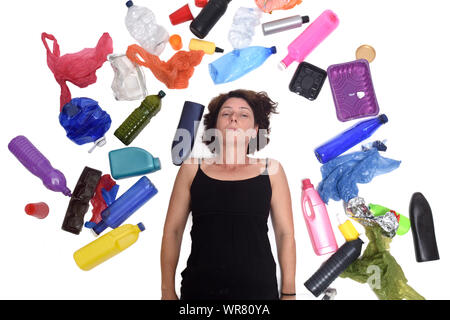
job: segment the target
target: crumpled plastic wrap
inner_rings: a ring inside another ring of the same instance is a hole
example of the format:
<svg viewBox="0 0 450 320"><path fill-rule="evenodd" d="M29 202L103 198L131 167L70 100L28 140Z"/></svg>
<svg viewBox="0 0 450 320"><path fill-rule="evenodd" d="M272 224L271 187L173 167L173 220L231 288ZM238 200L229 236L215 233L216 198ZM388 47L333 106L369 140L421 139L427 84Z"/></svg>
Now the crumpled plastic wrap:
<svg viewBox="0 0 450 320"><path fill-rule="evenodd" d="M385 215L376 217L373 214L365 204L364 199L359 197L357 197L350 200L346 205L346 211L347 215L364 226L373 227L378 225L381 229L384 236L391 238L393 238L396 234L399 224L394 212L387 212Z"/></svg>
<svg viewBox="0 0 450 320"><path fill-rule="evenodd" d="M376 176L390 172L397 169L402 162L382 157L376 148L372 148L366 151L356 152L341 156L328 162L321 167L322 179L318 186L318 191L323 201L328 204L330 198L336 201L344 200L346 202L353 198L357 197L359 191L357 185L359 183L369 183Z"/></svg>
<svg viewBox="0 0 450 320"><path fill-rule="evenodd" d="M342 278L349 278L360 283L368 283L373 291L380 300L425 300L425 298L418 293L409 285L401 267L389 251L392 239L384 236L382 229L378 226L371 227L367 226L365 228L369 242L362 256L351 264L340 276Z"/></svg>

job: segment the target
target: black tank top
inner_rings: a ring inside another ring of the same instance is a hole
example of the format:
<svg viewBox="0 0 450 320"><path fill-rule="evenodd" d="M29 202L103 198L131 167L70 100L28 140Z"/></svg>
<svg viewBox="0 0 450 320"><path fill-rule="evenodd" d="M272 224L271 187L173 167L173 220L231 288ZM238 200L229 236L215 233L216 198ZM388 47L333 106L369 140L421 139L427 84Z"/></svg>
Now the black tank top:
<svg viewBox="0 0 450 320"><path fill-rule="evenodd" d="M267 232L268 228L267 224L270 210L272 191L266 163L266 169L264 173L256 177L244 180L232 181L217 180L206 175L201 168L200 164L190 189L191 199L192 221L191 237L192 241L191 253L188 259L186 269L182 272L181 299L190 300L278 300L278 290L276 274L276 264L273 257Z"/></svg>

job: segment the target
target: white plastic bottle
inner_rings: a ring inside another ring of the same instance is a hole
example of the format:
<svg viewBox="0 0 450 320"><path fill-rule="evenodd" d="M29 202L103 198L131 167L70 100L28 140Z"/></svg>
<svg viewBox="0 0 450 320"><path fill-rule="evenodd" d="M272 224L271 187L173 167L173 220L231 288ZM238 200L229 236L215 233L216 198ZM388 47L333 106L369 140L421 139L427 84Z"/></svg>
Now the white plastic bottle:
<svg viewBox="0 0 450 320"><path fill-rule="evenodd" d="M128 10L125 20L126 26L132 37L147 51L152 54L159 56L164 50L169 39L169 35L165 28L157 24L155 15L149 8L134 5L131 0L126 3Z"/></svg>
<svg viewBox="0 0 450 320"><path fill-rule="evenodd" d="M255 27L260 24L262 12L259 8L252 8L240 7L237 11L234 17L232 25L229 32L228 38L234 49L241 49L250 46L253 37L255 32Z"/></svg>

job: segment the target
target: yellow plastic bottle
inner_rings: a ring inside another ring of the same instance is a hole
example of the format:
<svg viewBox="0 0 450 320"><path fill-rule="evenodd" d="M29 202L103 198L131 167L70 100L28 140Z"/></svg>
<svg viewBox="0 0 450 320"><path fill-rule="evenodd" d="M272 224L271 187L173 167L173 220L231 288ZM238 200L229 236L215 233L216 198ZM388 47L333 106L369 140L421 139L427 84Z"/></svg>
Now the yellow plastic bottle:
<svg viewBox="0 0 450 320"><path fill-rule="evenodd" d="M90 243L74 253L74 259L79 268L85 271L90 270L109 259L128 248L137 241L140 232L145 230L144 224L140 223L137 225L133 225L129 224L123 225L113 230Z"/></svg>
<svg viewBox="0 0 450 320"><path fill-rule="evenodd" d="M189 46L190 51L191 50L196 50L203 51L207 54L213 54L216 52L222 53L225 51L224 50L218 47L212 42L196 39L191 39Z"/></svg>
<svg viewBox="0 0 450 320"><path fill-rule="evenodd" d="M346 220L343 224L342 222L339 215L338 216L338 221L339 225L338 227L340 231L344 237L347 242L352 241L353 241L359 238L359 233L354 226L350 220Z"/></svg>

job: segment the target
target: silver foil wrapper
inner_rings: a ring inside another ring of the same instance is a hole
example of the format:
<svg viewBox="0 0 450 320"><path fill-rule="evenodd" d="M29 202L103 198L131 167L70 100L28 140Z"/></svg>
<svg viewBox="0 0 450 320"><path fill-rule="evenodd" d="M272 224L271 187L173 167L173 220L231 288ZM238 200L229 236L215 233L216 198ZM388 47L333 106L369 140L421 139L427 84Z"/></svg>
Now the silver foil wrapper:
<svg viewBox="0 0 450 320"><path fill-rule="evenodd" d="M372 227L378 225L382 228L383 233L386 237L393 238L395 235L399 226L397 218L393 212L389 212L382 216L375 217L368 207L367 207L363 198L357 197L350 200L345 204L345 210L348 216L364 226L368 226Z"/></svg>

